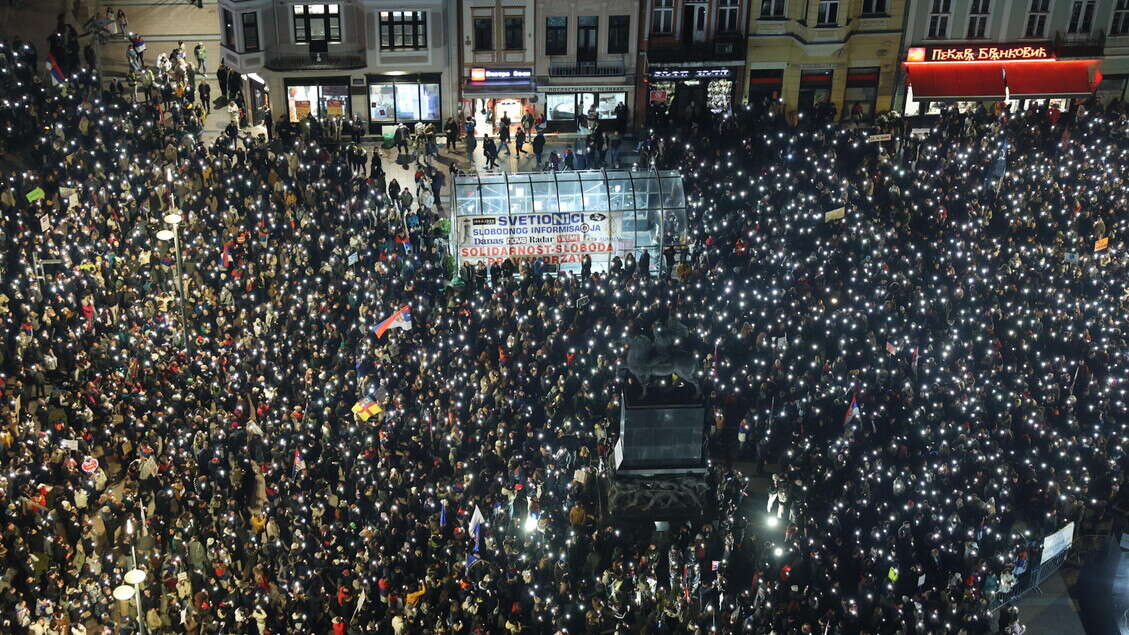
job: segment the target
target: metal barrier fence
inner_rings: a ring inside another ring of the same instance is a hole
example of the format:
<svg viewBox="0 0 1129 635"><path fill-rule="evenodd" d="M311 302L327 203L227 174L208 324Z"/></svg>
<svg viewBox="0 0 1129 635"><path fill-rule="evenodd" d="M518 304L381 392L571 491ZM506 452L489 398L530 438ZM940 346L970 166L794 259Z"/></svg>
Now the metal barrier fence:
<svg viewBox="0 0 1129 635"><path fill-rule="evenodd" d="M1088 562L1095 554L1103 552L1109 548L1114 539L1110 534L1088 535L1076 537L1070 548L1044 563L1031 567L1018 578L1016 584L1006 593L997 593L990 604L993 614L1002 608L1017 601L1030 592L1035 591L1041 593L1039 587L1066 563L1079 567Z"/></svg>

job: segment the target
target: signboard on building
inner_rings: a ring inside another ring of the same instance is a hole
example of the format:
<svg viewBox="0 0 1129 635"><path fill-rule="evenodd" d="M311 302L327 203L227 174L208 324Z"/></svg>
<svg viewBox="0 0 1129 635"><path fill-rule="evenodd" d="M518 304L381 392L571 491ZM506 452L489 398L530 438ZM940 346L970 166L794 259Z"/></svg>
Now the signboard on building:
<svg viewBox="0 0 1129 635"><path fill-rule="evenodd" d="M677 80L700 79L727 79L733 76L733 67L655 67L650 69L649 74L652 80Z"/></svg>
<svg viewBox="0 0 1129 635"><path fill-rule="evenodd" d="M547 264L579 263L585 255L591 256L609 254L613 251L608 214L595 212L557 212L553 213L530 213L495 216L459 216L456 240L460 263L494 263L510 258L514 260L542 257Z"/></svg>
<svg viewBox="0 0 1129 635"><path fill-rule="evenodd" d="M469 76L469 84L476 85L517 84L529 83L532 79L532 68L503 68L475 67L470 69Z"/></svg>
<svg viewBox="0 0 1129 635"><path fill-rule="evenodd" d="M915 47L908 48L906 62L951 62L1039 60L1051 59L1055 57L1052 46L1047 43L1018 43L1010 44L982 45L978 44L968 45L963 44Z"/></svg>

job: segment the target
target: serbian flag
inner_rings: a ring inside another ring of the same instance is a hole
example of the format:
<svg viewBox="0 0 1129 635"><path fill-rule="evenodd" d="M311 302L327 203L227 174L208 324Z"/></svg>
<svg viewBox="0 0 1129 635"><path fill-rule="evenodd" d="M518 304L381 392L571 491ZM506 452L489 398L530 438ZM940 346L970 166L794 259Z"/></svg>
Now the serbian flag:
<svg viewBox="0 0 1129 635"><path fill-rule="evenodd" d="M230 251L231 247L235 244L233 241L228 241L223 244L221 255L221 262L223 267L230 268L233 261Z"/></svg>
<svg viewBox="0 0 1129 635"><path fill-rule="evenodd" d="M383 408L375 401L366 397L359 400L355 403L351 410L362 421L366 421L373 416L381 413Z"/></svg>
<svg viewBox="0 0 1129 635"><path fill-rule="evenodd" d="M66 79L61 69L52 53L48 53L47 58L51 75L53 79L56 83L64 83Z"/></svg>
<svg viewBox="0 0 1129 635"><path fill-rule="evenodd" d="M852 399L844 418L844 424L849 423L854 418L861 418L861 412L855 395L852 395Z"/></svg>
<svg viewBox="0 0 1129 635"><path fill-rule="evenodd" d="M306 465L300 449L295 449L294 452L293 469L293 473L296 474L301 470L305 470Z"/></svg>
<svg viewBox="0 0 1129 635"><path fill-rule="evenodd" d="M411 318L410 307L406 305L400 308L391 315L376 326L374 332L378 339L382 337L386 331L392 328L398 328L404 330L411 330Z"/></svg>

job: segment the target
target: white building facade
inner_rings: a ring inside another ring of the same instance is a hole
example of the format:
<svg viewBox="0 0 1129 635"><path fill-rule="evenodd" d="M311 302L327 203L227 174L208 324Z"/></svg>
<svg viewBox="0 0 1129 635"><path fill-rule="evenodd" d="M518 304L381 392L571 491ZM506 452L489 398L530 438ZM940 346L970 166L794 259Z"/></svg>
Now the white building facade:
<svg viewBox="0 0 1129 635"><path fill-rule="evenodd" d="M431 122L438 126L457 109L456 47L452 46L450 34L458 32L455 3L445 0L345 0L317 3L292 0L219 0L218 8L223 62L244 76L243 94L258 119L266 103L273 118L283 117L296 122L309 115L320 119L335 117L363 120L371 134L387 133L399 123Z"/></svg>
<svg viewBox="0 0 1129 635"><path fill-rule="evenodd" d="M576 0L572 2L561 2L557 0L537 0L536 40L538 53L535 68L538 101L544 106L539 110L545 117L548 130L568 132L577 130L577 115L587 115L595 111L598 121L608 124L616 119L616 110L621 104L627 109L629 123L636 96L640 2L636 0Z"/></svg>
<svg viewBox="0 0 1129 635"><path fill-rule="evenodd" d="M461 45L459 83L460 96L459 113L475 121L475 134L492 133L502 118L507 117L516 125L527 111L535 116L540 111L534 69L537 53L535 42L535 0L457 0L460 5Z"/></svg>

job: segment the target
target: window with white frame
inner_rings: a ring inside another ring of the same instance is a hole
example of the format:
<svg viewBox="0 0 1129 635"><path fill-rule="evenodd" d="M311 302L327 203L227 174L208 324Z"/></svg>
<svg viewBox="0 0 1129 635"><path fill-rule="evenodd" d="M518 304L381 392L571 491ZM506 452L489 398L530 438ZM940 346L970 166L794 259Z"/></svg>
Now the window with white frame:
<svg viewBox="0 0 1129 635"><path fill-rule="evenodd" d="M1041 38L1046 36L1046 29L1049 13L1049 6L1050 0L1030 0L1029 9L1025 32L1025 37L1032 38Z"/></svg>
<svg viewBox="0 0 1129 635"><path fill-rule="evenodd" d="M839 5L838 0L820 0L817 11L817 26L833 26L837 25L837 16Z"/></svg>
<svg viewBox="0 0 1129 635"><path fill-rule="evenodd" d="M967 39L980 39L985 37L990 11L990 4L991 0L972 0L970 4L967 34Z"/></svg>
<svg viewBox="0 0 1129 635"><path fill-rule="evenodd" d="M654 0L652 20L652 32L658 34L668 34L672 33L673 27L673 0Z"/></svg>
<svg viewBox="0 0 1129 635"><path fill-rule="evenodd" d="M1090 33L1092 28L1096 2L1093 0L1073 0L1071 4L1068 32L1074 34L1083 34Z"/></svg>
<svg viewBox="0 0 1129 635"><path fill-rule="evenodd" d="M1114 9L1113 18L1110 29L1110 35L1116 36L1129 35L1129 0L1117 0Z"/></svg>
<svg viewBox="0 0 1129 635"><path fill-rule="evenodd" d="M943 39L948 37L949 23L951 16L951 0L932 0L930 10L927 37L931 39Z"/></svg>
<svg viewBox="0 0 1129 635"><path fill-rule="evenodd" d="M786 13L786 6L787 0L762 0L761 11L760 18L784 18Z"/></svg>
<svg viewBox="0 0 1129 635"><path fill-rule="evenodd" d="M311 41L326 40L330 42L341 42L340 4L301 4L292 6L294 41L298 43L307 43Z"/></svg>
<svg viewBox="0 0 1129 635"><path fill-rule="evenodd" d="M724 33L733 33L738 31L738 22L739 0L719 0L718 17L718 31Z"/></svg>
<svg viewBox="0 0 1129 635"><path fill-rule="evenodd" d="M887 0L864 0L863 2L862 15L883 15L887 13Z"/></svg>

